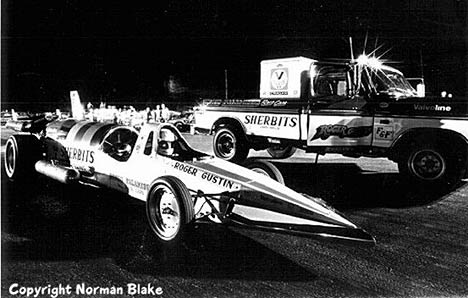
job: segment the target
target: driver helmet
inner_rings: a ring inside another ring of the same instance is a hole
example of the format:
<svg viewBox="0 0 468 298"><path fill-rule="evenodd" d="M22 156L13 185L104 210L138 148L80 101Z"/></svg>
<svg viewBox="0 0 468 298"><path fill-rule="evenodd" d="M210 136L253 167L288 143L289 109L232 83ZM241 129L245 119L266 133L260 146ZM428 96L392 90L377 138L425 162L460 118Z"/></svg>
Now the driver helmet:
<svg viewBox="0 0 468 298"><path fill-rule="evenodd" d="M164 128L160 130L160 131L158 143L158 153L165 156L170 156L174 154L174 143L176 140L176 136L170 129Z"/></svg>

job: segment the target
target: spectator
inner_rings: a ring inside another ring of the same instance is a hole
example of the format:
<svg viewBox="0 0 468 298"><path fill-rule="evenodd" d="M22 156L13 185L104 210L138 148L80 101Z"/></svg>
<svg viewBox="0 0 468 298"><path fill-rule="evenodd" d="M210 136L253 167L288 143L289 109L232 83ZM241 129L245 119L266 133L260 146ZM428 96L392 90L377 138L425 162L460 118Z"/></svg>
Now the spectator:
<svg viewBox="0 0 468 298"><path fill-rule="evenodd" d="M164 105L166 104L162 104L161 107L161 122L167 122L169 119L169 115L170 117L169 113L170 113L168 108Z"/></svg>
<svg viewBox="0 0 468 298"><path fill-rule="evenodd" d="M158 105L156 106L155 115L155 122L157 123L161 122L161 109L160 105Z"/></svg>
<svg viewBox="0 0 468 298"><path fill-rule="evenodd" d="M145 111L146 115L145 114L146 118L146 123L149 123L151 121L152 115L151 111L149 107L147 107Z"/></svg>

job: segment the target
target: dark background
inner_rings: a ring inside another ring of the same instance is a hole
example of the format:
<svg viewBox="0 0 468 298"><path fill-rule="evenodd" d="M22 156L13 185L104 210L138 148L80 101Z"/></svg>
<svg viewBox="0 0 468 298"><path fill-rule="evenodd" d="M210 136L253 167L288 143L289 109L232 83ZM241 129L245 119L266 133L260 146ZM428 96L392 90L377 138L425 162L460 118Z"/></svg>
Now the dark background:
<svg viewBox="0 0 468 298"><path fill-rule="evenodd" d="M378 45L383 45L377 54L396 62L393 66L403 71L407 77L421 77L421 57L427 92L438 94L444 90L455 95L467 95L468 76L467 39L468 32L466 0L407 0L271 1L215 1L201 0L179 1L98 1L58 0L54 1L10 0L2 2L2 109L13 107L21 110L50 109L68 105L69 91L75 89L79 91L83 101L116 103L120 105L131 103L141 108L164 100L166 103L193 102L201 98L224 97L224 75L227 68L230 98L257 97L259 84L259 62L264 59L296 56L300 55L312 58L350 58L348 37L352 35L355 53L362 52L367 34L367 53Z"/></svg>

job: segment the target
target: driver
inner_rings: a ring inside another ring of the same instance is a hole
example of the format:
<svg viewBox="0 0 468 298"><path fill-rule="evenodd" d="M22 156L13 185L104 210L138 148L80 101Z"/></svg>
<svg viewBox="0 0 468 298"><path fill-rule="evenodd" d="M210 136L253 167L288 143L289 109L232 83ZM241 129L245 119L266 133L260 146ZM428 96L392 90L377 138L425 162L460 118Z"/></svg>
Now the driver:
<svg viewBox="0 0 468 298"><path fill-rule="evenodd" d="M177 140L176 136L171 130L166 128L162 128L160 131L158 143L158 150L157 148L158 154L165 156L175 156L174 151L174 145L176 140Z"/></svg>

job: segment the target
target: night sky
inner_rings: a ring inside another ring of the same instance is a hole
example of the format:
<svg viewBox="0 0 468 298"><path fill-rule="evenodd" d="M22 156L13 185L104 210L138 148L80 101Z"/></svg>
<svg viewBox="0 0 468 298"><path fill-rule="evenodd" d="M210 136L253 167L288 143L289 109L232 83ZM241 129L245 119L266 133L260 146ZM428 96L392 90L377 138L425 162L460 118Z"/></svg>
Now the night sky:
<svg viewBox="0 0 468 298"><path fill-rule="evenodd" d="M465 0L396 0L360 1L355 0L323 1L209 1L205 0L175 1L92 1L64 0L56 1L9 0L2 3L2 108L13 107L20 109L50 109L68 104L69 90L78 89L83 101L118 103L120 105L130 103L141 107L163 101L171 103L193 102L201 98L224 97L224 70L228 72L229 98L258 97L259 64L262 59L301 56L318 59L350 57L348 37L353 36L354 52L362 52L367 35L367 53L377 45L382 46L377 55L388 51L384 57L396 62L393 66L403 71L407 77L421 77L421 57L427 91L438 95L443 89L456 95L467 95L468 75L468 44L467 5Z"/></svg>

